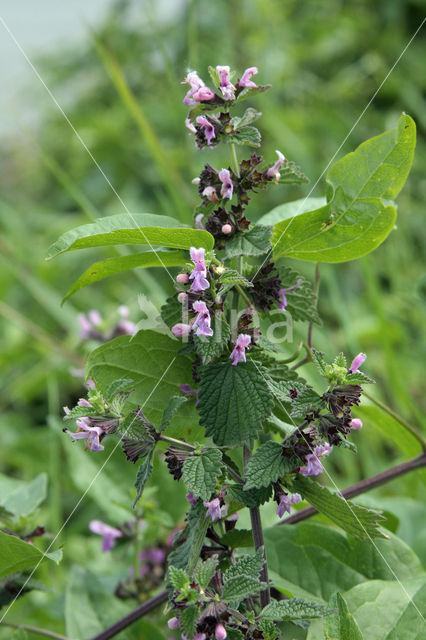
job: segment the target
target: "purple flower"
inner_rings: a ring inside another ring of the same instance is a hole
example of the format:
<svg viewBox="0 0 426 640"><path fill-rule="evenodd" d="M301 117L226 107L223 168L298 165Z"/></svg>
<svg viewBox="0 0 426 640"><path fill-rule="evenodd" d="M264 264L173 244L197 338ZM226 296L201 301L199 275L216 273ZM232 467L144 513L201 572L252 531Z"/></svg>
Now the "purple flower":
<svg viewBox="0 0 426 640"><path fill-rule="evenodd" d="M190 71L187 75L183 82L191 86L182 102L186 105L189 106L195 105L202 101L207 101L212 99L216 96L209 88L205 86L204 82L199 78L196 71Z"/></svg>
<svg viewBox="0 0 426 640"><path fill-rule="evenodd" d="M227 637L227 633L223 624L219 623L216 625L215 632L215 636L216 640L225 640Z"/></svg>
<svg viewBox="0 0 426 640"><path fill-rule="evenodd" d="M209 311L205 303L201 301L197 301L192 304L194 310L198 314L194 323L193 326L196 330L196 335L209 337L213 336L213 331L211 328L211 320Z"/></svg>
<svg viewBox="0 0 426 640"><path fill-rule="evenodd" d="M198 404L198 396L199 390L197 389L194 390L189 384L181 384L180 387L180 391L185 394L189 396L194 396L195 394L196 402L196 407Z"/></svg>
<svg viewBox="0 0 426 640"><path fill-rule="evenodd" d="M286 292L292 291L300 287L303 281L300 277L294 286L286 288L280 289L279 288L278 294L282 300L278 302L278 308L284 310L288 304L287 298L285 294L286 294Z"/></svg>
<svg viewBox="0 0 426 640"><path fill-rule="evenodd" d="M348 371L348 373L354 373L358 372L360 366L363 364L367 357L367 355L363 353L359 353L353 360L350 367Z"/></svg>
<svg viewBox="0 0 426 640"><path fill-rule="evenodd" d="M91 427L88 422L88 418L84 417L76 421L77 427L77 431L74 433L65 428L64 432L74 440L85 439L86 443L85 450L90 444L90 449L93 451L100 451L104 450L104 446L100 444L99 436L104 433L103 429L99 427Z"/></svg>
<svg viewBox="0 0 426 640"><path fill-rule="evenodd" d="M258 71L257 67L251 67L247 69L246 69L238 83L239 87L243 88L246 87L257 87L257 86L251 79L252 76L258 73Z"/></svg>
<svg viewBox="0 0 426 640"><path fill-rule="evenodd" d="M197 500L192 492L189 493L185 495L186 499L189 503L190 504L194 506L197 504Z"/></svg>
<svg viewBox="0 0 426 640"><path fill-rule="evenodd" d="M219 173L219 178L222 183L221 192L222 197L225 198L232 199L233 195L233 190L234 186L232 181L230 177L230 172L226 169L222 169Z"/></svg>
<svg viewBox="0 0 426 640"><path fill-rule="evenodd" d="M95 327L100 325L102 323L102 319L100 313L96 310L92 310L88 313L88 317L91 324L95 326Z"/></svg>
<svg viewBox="0 0 426 640"><path fill-rule="evenodd" d="M318 475L323 472L323 468L319 458L324 455L328 455L332 448L327 442L325 445L320 445L315 448L314 453L306 455L305 459L307 463L307 466L300 467L299 472L300 473L305 476Z"/></svg>
<svg viewBox="0 0 426 640"><path fill-rule="evenodd" d="M301 501L301 496L297 493L289 495L283 493L281 496L279 505L278 506L276 512L279 518L282 518L285 512L290 513L292 504L295 504Z"/></svg>
<svg viewBox="0 0 426 640"><path fill-rule="evenodd" d="M185 121L185 125L188 130L192 133L196 133L196 129L192 122L191 122L190 118L186 118Z"/></svg>
<svg viewBox="0 0 426 640"><path fill-rule="evenodd" d="M355 418L350 421L349 425L351 428L352 429L357 430L362 428L363 424L361 419L359 419Z"/></svg>
<svg viewBox="0 0 426 640"><path fill-rule="evenodd" d="M180 627L180 623L178 618L176 616L171 618L170 618L167 623L168 624L168 628L172 630L178 629Z"/></svg>
<svg viewBox="0 0 426 640"><path fill-rule="evenodd" d="M90 338L98 339L102 337L97 328L102 322L102 319L98 311L92 309L88 314L88 318L83 314L78 314L77 319L81 330L79 336L82 340L86 340Z"/></svg>
<svg viewBox="0 0 426 640"><path fill-rule="evenodd" d="M84 398L80 398L78 401L78 406L81 406L92 407L92 404L85 399Z"/></svg>
<svg viewBox="0 0 426 640"><path fill-rule="evenodd" d="M216 188L212 186L208 186L203 190L202 195L205 197L210 201L214 202L218 202L219 200L217 194Z"/></svg>
<svg viewBox="0 0 426 640"><path fill-rule="evenodd" d="M189 279L193 280L191 286L191 290L196 292L201 291L207 289L211 286L206 278L207 272L205 261L205 252L204 248L195 249L197 248L191 246L190 251L191 260L194 262L194 269L190 275Z"/></svg>
<svg viewBox="0 0 426 640"><path fill-rule="evenodd" d="M106 552L110 550L114 547L115 543L115 539L123 536L122 532L118 529L110 526L98 520L92 520L89 524L89 529L94 533L102 536L102 551Z"/></svg>
<svg viewBox="0 0 426 640"><path fill-rule="evenodd" d="M204 505L207 509L207 516L211 517L212 521L214 521L221 518L222 516L222 511L220 506L220 502L219 498L214 498L212 501L208 502L209 501L203 502Z"/></svg>
<svg viewBox="0 0 426 640"><path fill-rule="evenodd" d="M202 212L195 217L195 227L198 229L204 229L204 227L202 223L203 217L204 219L204 215Z"/></svg>
<svg viewBox="0 0 426 640"><path fill-rule="evenodd" d="M212 139L216 137L215 128L208 119L203 116L198 116L196 119L197 124L202 128L208 145L212 144L211 143Z"/></svg>
<svg viewBox="0 0 426 640"><path fill-rule="evenodd" d="M179 338L188 336L192 329L192 325L182 323L178 323L172 327L171 330L174 336Z"/></svg>
<svg viewBox="0 0 426 640"><path fill-rule="evenodd" d="M279 168L285 161L286 160L283 154L278 150L276 150L277 156L278 154L278 159L272 167L267 170L267 177L275 179L275 180L277 184L280 178Z"/></svg>
<svg viewBox="0 0 426 640"><path fill-rule="evenodd" d="M225 100L235 100L235 88L230 81L230 66L216 66L216 70L218 74L220 83L220 89Z"/></svg>
<svg viewBox="0 0 426 640"><path fill-rule="evenodd" d="M251 336L246 334L239 334L237 338L235 346L230 356L230 358L234 359L232 363L233 366L237 365L241 361L246 362L245 350L251 342Z"/></svg>

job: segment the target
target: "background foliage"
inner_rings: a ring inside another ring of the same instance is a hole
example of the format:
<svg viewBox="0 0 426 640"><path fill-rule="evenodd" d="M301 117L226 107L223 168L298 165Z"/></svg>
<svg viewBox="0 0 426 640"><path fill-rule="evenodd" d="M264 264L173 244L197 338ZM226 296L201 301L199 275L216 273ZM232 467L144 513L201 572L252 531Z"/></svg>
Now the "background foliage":
<svg viewBox="0 0 426 640"><path fill-rule="evenodd" d="M65 110L126 206L133 212L162 213L190 223L197 193L189 181L198 173L200 162L227 163L219 151L196 152L183 124L186 112L179 83L187 67L197 68L202 75L209 64L227 64L240 69L257 64L260 82L271 83L274 89L254 102L265 114L260 126L269 157L277 147L301 166L312 182L308 185L278 187L253 198L250 212L255 219L282 202L306 196L319 179L312 196L324 193L324 180L321 174L422 19L420 1L305 2L200 0L185 3L177 21L155 13L150 3L118 2L97 33L88 33L84 47L64 47L53 57L37 61L41 74ZM78 293L61 308L61 296L93 260L93 252L69 254L56 263L44 263L45 250L64 231L102 215L123 213L123 206L54 105L47 100L33 103L40 116L37 129L3 141L0 153L0 279L2 330L0 337L1 473L29 481L45 470L48 475L48 497L35 521L55 536L102 462L74 446L62 435L61 406L72 405L82 392L81 383L70 375L69 367L81 367L87 353L78 342L77 312L98 308L113 325L119 304L128 304L135 322L143 318L136 296L143 292L159 308L167 293L169 276L159 269L109 279ZM319 309L325 329L314 333L314 344L328 354L368 352L368 371L378 382L373 392L418 427L423 425L423 331L426 279L421 258L425 248L422 214L426 194L425 161L424 39L414 41L338 154L338 158L365 139L393 126L403 110L417 121L419 138L413 170L398 202L399 216L396 230L375 253L353 263L323 266ZM70 567L76 563L95 573L109 591L128 573L129 557L101 555L100 540L88 532L88 521L96 517L117 525L129 519L134 469L113 454L108 466L73 515L58 540L66 547L61 566L43 564L37 575L51 591L35 591L15 604L11 617L63 631L64 608L72 613L82 580L90 583L96 596L96 577L84 578L75 570L69 580ZM357 435L358 457L337 450L327 468L341 488L416 454L418 449L396 422L378 419L376 408L365 407L360 411L366 427ZM407 476L363 497L362 504L382 507L394 514L394 530L424 558L418 522L425 509L420 503L421 474ZM143 500L144 516L150 523L143 543L148 546L167 536L185 511L185 500L171 478L157 469ZM312 280L312 265L301 262L296 266ZM148 621L141 626L141 637L154 637ZM267 525L275 522L272 508L262 515ZM98 249L99 259L115 255L112 250ZM34 89L29 85L23 99L31 101ZM312 365L302 375L315 377Z"/></svg>

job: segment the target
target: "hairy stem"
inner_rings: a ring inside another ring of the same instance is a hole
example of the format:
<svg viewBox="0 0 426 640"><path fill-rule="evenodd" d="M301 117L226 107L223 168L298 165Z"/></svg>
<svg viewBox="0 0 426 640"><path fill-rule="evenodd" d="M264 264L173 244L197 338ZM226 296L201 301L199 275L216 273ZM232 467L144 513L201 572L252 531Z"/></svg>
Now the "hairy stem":
<svg viewBox="0 0 426 640"><path fill-rule="evenodd" d="M236 151L235 144L234 143L230 143L231 163L231 164L233 171L238 178L240 177L239 165Z"/></svg>
<svg viewBox="0 0 426 640"><path fill-rule="evenodd" d="M32 626L31 625L21 624L9 622L1 622L1 626L7 626L13 628L19 629L40 635L58 640L68 640L67 637L49 630Z"/></svg>
<svg viewBox="0 0 426 640"><path fill-rule="evenodd" d="M407 473L426 466L426 452L408 461L395 466L385 471L371 477L363 480L341 491L341 495L347 499L357 496L388 482ZM316 514L317 510L313 507L309 506L290 516L276 525L290 524L294 524L302 521Z"/></svg>
<svg viewBox="0 0 426 640"><path fill-rule="evenodd" d="M390 415L396 420L416 438L421 445L424 452L426 452L426 441L424 437L419 433L415 427L414 427L387 405L373 396L367 391L363 390L363 394L367 397L384 411Z"/></svg>

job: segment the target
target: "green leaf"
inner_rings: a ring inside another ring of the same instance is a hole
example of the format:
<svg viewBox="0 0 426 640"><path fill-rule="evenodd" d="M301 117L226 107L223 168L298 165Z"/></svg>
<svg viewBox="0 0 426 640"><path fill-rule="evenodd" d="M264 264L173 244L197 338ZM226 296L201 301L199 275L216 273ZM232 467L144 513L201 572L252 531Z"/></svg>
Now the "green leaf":
<svg viewBox="0 0 426 640"><path fill-rule="evenodd" d="M264 640L278 640L279 636L278 629L273 621L265 619L260 619L258 622L258 627L262 632Z"/></svg>
<svg viewBox="0 0 426 640"><path fill-rule="evenodd" d="M262 610L261 615L264 618L275 621L299 620L321 618L329 614L331 612L325 606L314 602L310 602L303 599L293 598L292 599L280 601L273 601Z"/></svg>
<svg viewBox="0 0 426 640"><path fill-rule="evenodd" d="M253 555L246 555L240 558L223 573L223 583L225 584L234 578L244 575L257 579L264 563L264 549L262 545Z"/></svg>
<svg viewBox="0 0 426 640"><path fill-rule="evenodd" d="M415 123L408 115L402 115L395 128L365 142L334 165L327 174L328 189L326 205L315 210L298 215L278 223L274 229L272 239L275 259L285 256L311 261L328 262L342 262L360 257L375 249L387 236L393 228L396 220L396 209L389 201L397 196L405 182L412 164L415 145Z"/></svg>
<svg viewBox="0 0 426 640"><path fill-rule="evenodd" d="M97 348L90 354L86 369L86 375L94 380L97 389L103 394L114 380L122 378L131 378L134 382L134 390L128 403L140 405L149 420L156 425L161 423L164 407L171 396L180 395L180 384L192 384L192 364L190 359L179 354L181 343L165 335L152 331L141 331L133 337L121 336ZM188 402L182 405L178 414L174 417L173 426L169 428L169 435L197 440L202 439L203 431L198 425L197 414L193 404Z"/></svg>
<svg viewBox="0 0 426 640"><path fill-rule="evenodd" d="M261 144L261 135L259 131L256 127L250 126L240 126L238 130L231 133L226 136L225 141L229 143L232 143L240 145L247 145L253 147L259 147Z"/></svg>
<svg viewBox="0 0 426 640"><path fill-rule="evenodd" d="M199 455L194 455L187 458L183 465L183 480L187 487L189 492L193 493L195 497L208 501L215 487L218 476L221 475L222 453L217 449L210 449L203 452Z"/></svg>
<svg viewBox="0 0 426 640"><path fill-rule="evenodd" d="M211 437L218 446L234 446L251 441L256 437L262 421L272 412L272 397L268 389L267 383L259 373L253 363L247 362L232 366L230 362L200 367L199 402L200 422L206 429L206 435Z"/></svg>
<svg viewBox="0 0 426 640"><path fill-rule="evenodd" d="M285 264L280 261L276 264L283 287L286 288L298 285L296 289L285 294L288 302L286 309L291 315L294 321L311 321L321 325L321 320L315 306L315 301L316 297L311 285L302 275Z"/></svg>
<svg viewBox="0 0 426 640"><path fill-rule="evenodd" d="M194 335L194 343L196 348L202 359L203 364L208 364L212 359L220 356L226 347L230 338L231 334L229 325L224 318L224 314L218 311L211 314L211 324L214 334L210 337L198 336Z"/></svg>
<svg viewBox="0 0 426 640"><path fill-rule="evenodd" d="M298 417L305 417L309 413L316 412L325 404L324 401L313 389L307 388L299 393L296 398L292 399L292 406L291 415L293 418Z"/></svg>
<svg viewBox="0 0 426 640"><path fill-rule="evenodd" d="M357 624L348 609L346 602L339 592L331 598L329 605L331 609L337 609L337 612L327 617L324 621L324 633L326 640L363 640L363 637Z"/></svg>
<svg viewBox="0 0 426 640"><path fill-rule="evenodd" d="M313 362L319 372L323 377L327 377L328 372L327 370L328 364L324 356L324 352L314 349L312 349Z"/></svg>
<svg viewBox="0 0 426 640"><path fill-rule="evenodd" d="M268 252L271 248L270 240L272 231L270 227L257 224L246 232L235 235L226 245L226 252L228 258L236 257L241 255L248 256L259 256Z"/></svg>
<svg viewBox="0 0 426 640"><path fill-rule="evenodd" d="M395 580L395 573L402 581L424 574L424 570L416 554L400 539L388 532L390 539L359 540L355 538L350 538L344 533L335 528L314 522L305 522L294 525L282 525L264 529L265 546L271 581L281 591L291 591L294 596L326 603L336 591L343 593L352 587L367 580Z"/></svg>
<svg viewBox="0 0 426 640"><path fill-rule="evenodd" d="M6 495L4 499L0 499L0 503L4 508L15 516L22 517L27 517L44 501L47 495L47 474L43 473L34 478L31 482L24 482L19 484L16 489Z"/></svg>
<svg viewBox="0 0 426 640"><path fill-rule="evenodd" d="M171 565L168 572L170 581L176 591L186 591L189 587L190 582L188 577L186 573L181 569Z"/></svg>
<svg viewBox="0 0 426 640"><path fill-rule="evenodd" d="M367 429L372 427L376 429L388 439L392 441L406 456L413 457L421 453L421 446L417 439L395 419L387 413L386 413L378 407L372 406L362 406L354 408L354 415L362 419Z"/></svg>
<svg viewBox="0 0 426 640"><path fill-rule="evenodd" d="M163 414L159 428L159 432L162 433L167 429L175 415L180 408L188 399L184 396L174 396L170 398L163 413Z"/></svg>
<svg viewBox="0 0 426 640"><path fill-rule="evenodd" d="M192 639L194 636L196 624L200 615L199 607L195 606L187 607L181 611L179 618L182 631L188 638Z"/></svg>
<svg viewBox="0 0 426 640"><path fill-rule="evenodd" d="M149 478L152 472L153 468L152 460L154 453L154 449L151 449L148 454L139 467L136 475L135 486L137 492L133 504L133 509L140 498L144 489L145 485Z"/></svg>
<svg viewBox="0 0 426 640"><path fill-rule="evenodd" d="M318 511L326 516L332 521L351 535L361 539L387 536L379 530L379 522L385 519L379 512L368 509L345 499L337 494L331 492L314 480L298 475L292 485L292 489L298 492Z"/></svg>
<svg viewBox="0 0 426 640"><path fill-rule="evenodd" d="M46 558L52 560L58 565L62 557L62 552L60 550L48 553L44 553L34 545L28 543L13 535L10 535L0 531L0 577L12 574L27 569L31 569L37 566Z"/></svg>
<svg viewBox="0 0 426 640"><path fill-rule="evenodd" d="M228 485L227 492L230 497L238 503L244 506L251 508L259 506L268 501L272 495L272 486L244 490L242 485Z"/></svg>
<svg viewBox="0 0 426 640"><path fill-rule="evenodd" d="M195 570L194 575L196 581L203 590L206 589L214 575L219 561L217 556L210 556L207 560L199 562Z"/></svg>
<svg viewBox="0 0 426 640"><path fill-rule="evenodd" d="M265 588L265 585L255 578L244 575L240 575L232 578L225 584L222 593L222 599L226 602L239 602L248 596L257 594L260 591Z"/></svg>
<svg viewBox="0 0 426 640"><path fill-rule="evenodd" d="M322 207L326 205L327 201L325 197L309 197L307 198L303 198L280 205L273 209L258 220L257 224L266 225L275 225L281 221L291 219L296 216Z"/></svg>
<svg viewBox="0 0 426 640"><path fill-rule="evenodd" d="M253 547L253 535L251 530L247 529L234 529L224 534L221 538L221 543L234 549L245 547L243 548Z"/></svg>
<svg viewBox="0 0 426 640"><path fill-rule="evenodd" d="M169 554L168 558L169 564L186 570L189 576L192 574L199 560L200 553L208 527L211 523L211 519L206 516L206 508L199 500L196 505L191 506L187 515L187 523L183 533L186 539Z"/></svg>
<svg viewBox="0 0 426 640"><path fill-rule="evenodd" d="M239 94L236 101L238 102L251 97L260 93L262 93L271 88L271 85L258 85L255 87L247 87L243 88L241 92Z"/></svg>
<svg viewBox="0 0 426 640"><path fill-rule="evenodd" d="M235 117L231 118L231 123L233 127L237 129L241 126L246 126L250 125L258 119L263 114L250 106L244 113L241 117Z"/></svg>
<svg viewBox="0 0 426 640"><path fill-rule="evenodd" d="M248 462L245 474L246 482L244 486L244 490L262 487L267 487L277 480L292 469L295 464L282 456L282 445L274 441L268 441L259 447Z"/></svg>
<svg viewBox="0 0 426 640"><path fill-rule="evenodd" d="M168 247L180 249L188 249L192 246L203 247L207 250L211 250L214 245L214 238L207 231L189 228L173 218L166 216L151 214L120 214L97 219L94 223L77 227L65 233L49 248L46 259L48 260L62 253L79 249L102 246L112 246L124 244L137 244Z"/></svg>
<svg viewBox="0 0 426 640"><path fill-rule="evenodd" d="M301 169L297 164L292 161L287 160L279 169L280 176L279 180L279 184L300 184L309 182L309 178L303 173Z"/></svg>
<svg viewBox="0 0 426 640"><path fill-rule="evenodd" d="M241 285L247 288L253 287L253 283L245 278L244 276L237 271L232 269L226 269L223 274L219 277L218 282L223 283L235 285L233 284L237 284Z"/></svg>
<svg viewBox="0 0 426 640"><path fill-rule="evenodd" d="M79 290L89 285L111 276L131 269L145 267L162 267L185 266L188 258L183 251L170 251L156 250L156 252L151 251L137 254L115 257L94 263L77 279L61 302L62 304L71 296Z"/></svg>

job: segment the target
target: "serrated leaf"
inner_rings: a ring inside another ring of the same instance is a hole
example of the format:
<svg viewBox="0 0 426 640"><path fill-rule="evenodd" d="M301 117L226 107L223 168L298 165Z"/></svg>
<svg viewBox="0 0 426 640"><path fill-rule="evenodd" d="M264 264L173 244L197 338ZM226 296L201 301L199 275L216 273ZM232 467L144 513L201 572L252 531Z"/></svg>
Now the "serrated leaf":
<svg viewBox="0 0 426 640"><path fill-rule="evenodd" d="M224 314L218 311L211 314L211 326L213 330L213 336L209 337L199 336L194 335L194 344L198 353L200 354L203 364L208 364L211 360L220 356L226 347L231 335L230 328L224 317Z"/></svg>
<svg viewBox="0 0 426 640"><path fill-rule="evenodd" d="M306 388L297 395L297 397L292 400L292 404L291 415L293 418L298 417L305 417L307 414L314 413L320 410L325 403L323 399L312 389Z"/></svg>
<svg viewBox="0 0 426 640"><path fill-rule="evenodd" d="M309 178L306 176L298 165L292 161L287 160L279 169L280 176L279 180L279 184L300 184L309 182Z"/></svg>
<svg viewBox="0 0 426 640"><path fill-rule="evenodd" d="M274 441L268 441L259 447L248 462L245 474L246 482L243 489L247 490L252 488L267 487L284 475L284 474L292 469L294 465L292 461L282 456L282 445Z"/></svg>
<svg viewBox="0 0 426 640"><path fill-rule="evenodd" d="M93 407L89 407L77 405L70 410L63 418L66 421L81 418L81 417L94 416L98 415L99 411Z"/></svg>
<svg viewBox="0 0 426 640"><path fill-rule="evenodd" d="M272 620L264 619L260 619L257 624L258 628L262 631L262 633L264 640L277 640L279 637L279 633L277 628L275 624Z"/></svg>
<svg viewBox="0 0 426 640"><path fill-rule="evenodd" d="M168 558L169 564L184 569L185 569L191 576L199 560L200 553L209 524L211 524L211 519L206 516L206 508L199 500L196 505L191 506L187 515L187 523L183 533L186 539L169 554Z"/></svg>
<svg viewBox="0 0 426 640"><path fill-rule="evenodd" d="M363 640L363 637L357 624L353 617L349 611L346 602L339 592L331 598L329 605L330 609L336 609L338 610L324 620L324 633L326 640Z"/></svg>
<svg viewBox="0 0 426 640"><path fill-rule="evenodd" d="M346 375L346 380L344 381L348 384L373 384L376 382L375 381L359 370L358 372L350 373Z"/></svg>
<svg viewBox="0 0 426 640"><path fill-rule="evenodd" d="M182 591L186 591L189 587L190 581L185 571L172 565L171 564L168 571L169 579L175 590L182 592Z"/></svg>
<svg viewBox="0 0 426 640"><path fill-rule="evenodd" d="M257 370L253 363L247 362L232 366L230 362L201 367L200 372L199 401L198 407L200 414L200 424L205 427L207 436L211 436L218 446L234 446L249 442L255 439L263 421L272 411L272 397L266 382Z"/></svg>
<svg viewBox="0 0 426 640"><path fill-rule="evenodd" d="M347 368L347 363L345 355L341 352L334 358L333 365L334 366L345 368Z"/></svg>
<svg viewBox="0 0 426 640"><path fill-rule="evenodd" d="M200 614L199 608L196 606L187 607L181 611L179 616L180 624L182 631L189 639L193 639L195 632L196 624Z"/></svg>
<svg viewBox="0 0 426 640"><path fill-rule="evenodd" d="M138 268L185 266L187 259L187 255L182 251L165 251L161 249L154 251L149 251L142 253L110 258L93 264L76 280L63 299L61 303L62 304L75 293L81 289L106 278L131 269Z"/></svg>
<svg viewBox="0 0 426 640"><path fill-rule="evenodd" d="M259 506L267 502L272 495L272 488L271 486L246 490L240 485L228 485L227 492L230 497L241 505L251 508Z"/></svg>
<svg viewBox="0 0 426 640"><path fill-rule="evenodd" d="M195 570L194 575L196 581L203 590L206 589L214 575L219 561L217 556L212 556L204 561L200 561Z"/></svg>
<svg viewBox="0 0 426 640"><path fill-rule="evenodd" d="M137 491L135 499L133 503L133 509L141 496L146 483L151 475L153 467L152 462L153 457L154 453L154 449L151 449L148 454L139 467L137 473L135 483L135 487Z"/></svg>
<svg viewBox="0 0 426 640"><path fill-rule="evenodd" d="M285 311L289 312L294 320L307 321L311 321L318 324L322 323L315 305L316 297L311 285L301 274L284 264L279 260L276 264L283 287L288 288L297 285L301 281L300 285L292 291L285 292L286 298L288 303Z"/></svg>
<svg viewBox="0 0 426 640"><path fill-rule="evenodd" d="M316 367L321 375L324 377L328 376L327 375L327 368L328 364L325 359L324 354L324 353L318 350L312 348L312 352L313 362Z"/></svg>
<svg viewBox="0 0 426 640"><path fill-rule="evenodd" d="M379 522L385 519L378 511L371 510L346 500L337 494L331 493L327 488L320 485L315 481L309 478L298 475L292 485L292 490L300 493L304 499L308 501L316 510L325 515L332 521L352 536L362 539L376 537L387 537L379 530Z"/></svg>
<svg viewBox="0 0 426 640"><path fill-rule="evenodd" d="M279 601L273 601L262 610L261 615L263 618L275 621L297 620L321 618L332 613L326 606L314 602L310 602L299 598L291 598L291 599Z"/></svg>
<svg viewBox="0 0 426 640"><path fill-rule="evenodd" d="M46 259L50 259L65 252L85 248L126 244L140 244L154 246L161 246L182 249L190 249L191 246L202 247L210 251L214 245L214 237L204 230L190 228L171 217L151 214L120 214L97 219L94 223L77 227L65 233L49 248Z"/></svg>
<svg viewBox="0 0 426 640"><path fill-rule="evenodd" d="M159 428L159 432L162 433L165 431L170 424L173 418L179 409L187 400L186 396L174 396L170 398L163 413L163 414Z"/></svg>
<svg viewBox="0 0 426 640"><path fill-rule="evenodd" d="M257 224L248 231L238 234L226 243L226 252L228 258L236 257L241 255L248 256L259 256L268 252L271 248L270 237L271 239L272 228L267 226Z"/></svg>
<svg viewBox="0 0 426 640"><path fill-rule="evenodd" d="M236 577L244 575L257 579L264 563L264 548L260 547L253 555L247 555L240 558L224 572L222 577L224 585L225 584Z"/></svg>
<svg viewBox="0 0 426 640"><path fill-rule="evenodd" d="M199 497L205 501L209 499L215 487L218 476L221 475L222 453L217 449L210 449L199 454L187 457L183 465L183 480L187 487L189 492L193 493L195 497Z"/></svg>
<svg viewBox="0 0 426 640"><path fill-rule="evenodd" d="M226 142L241 145L245 145L253 147L259 147L261 144L261 135L259 131L256 127L250 126L239 126L237 130L227 135L225 139Z"/></svg>
<svg viewBox="0 0 426 640"><path fill-rule="evenodd" d="M218 282L222 283L237 284L241 285L248 288L253 287L253 283L242 275L242 274L235 270L231 269L226 269L223 274L219 277Z"/></svg>
<svg viewBox="0 0 426 640"><path fill-rule="evenodd" d="M354 152L347 155L332 166L327 175L328 191L326 205L316 210L297 215L276 225L272 237L275 259L286 256L315 262L343 262L363 256L376 248L388 235L394 227L396 218L396 208L388 202L397 196L405 182L412 164L415 145L415 123L408 115L402 115L396 127L361 144Z"/></svg>
<svg viewBox="0 0 426 640"><path fill-rule="evenodd" d="M226 633L227 631L227 636L228 640L244 640L244 636L242 632L238 629L225 625Z"/></svg>
<svg viewBox="0 0 426 640"><path fill-rule="evenodd" d="M110 403L118 393L129 393L132 389L133 384L133 380L122 378L113 381L108 387L104 395L105 399Z"/></svg>
<svg viewBox="0 0 426 640"><path fill-rule="evenodd" d="M226 602L239 602L248 596L257 594L261 590L266 588L266 585L255 578L244 575L240 575L232 578L224 585L222 593L222 599Z"/></svg>

